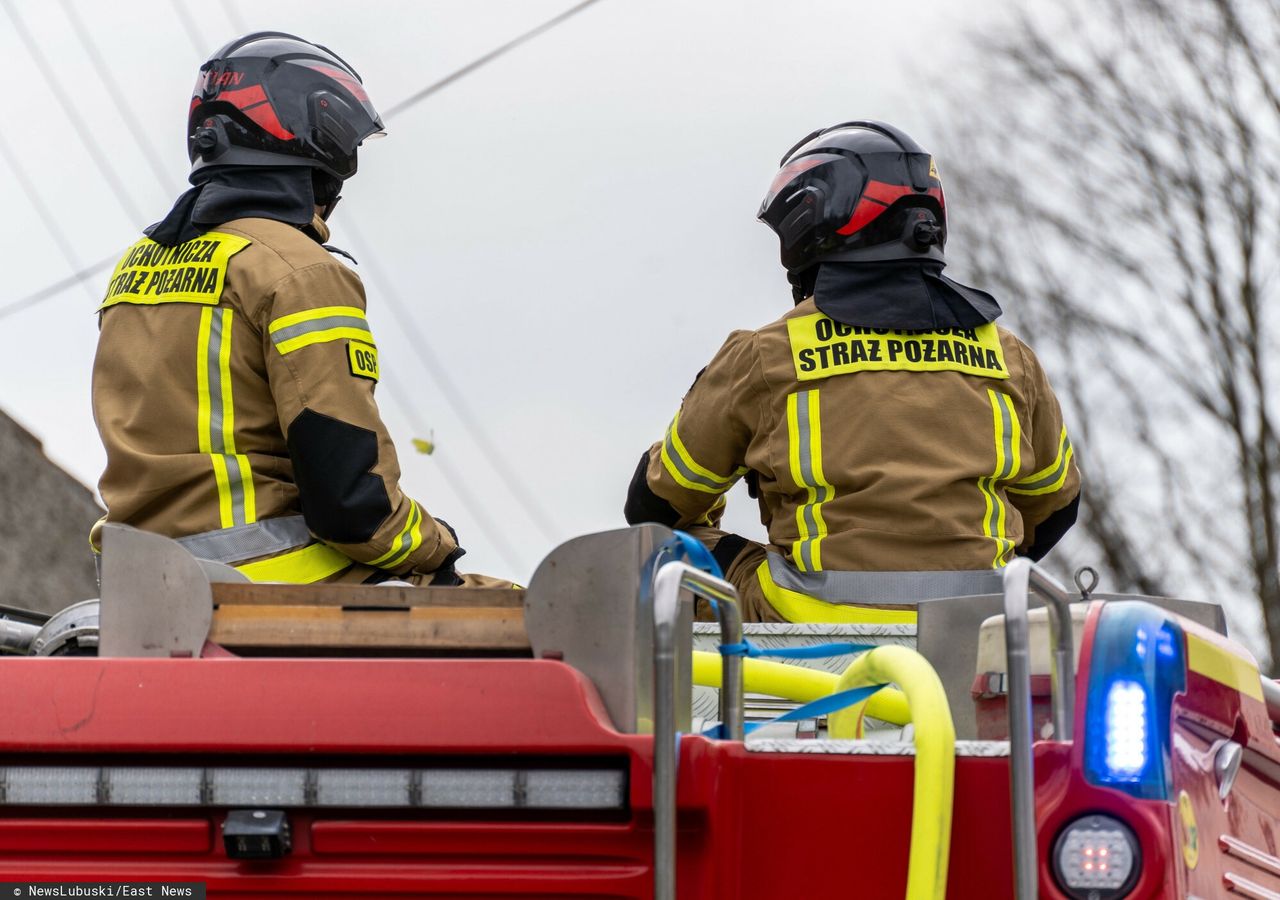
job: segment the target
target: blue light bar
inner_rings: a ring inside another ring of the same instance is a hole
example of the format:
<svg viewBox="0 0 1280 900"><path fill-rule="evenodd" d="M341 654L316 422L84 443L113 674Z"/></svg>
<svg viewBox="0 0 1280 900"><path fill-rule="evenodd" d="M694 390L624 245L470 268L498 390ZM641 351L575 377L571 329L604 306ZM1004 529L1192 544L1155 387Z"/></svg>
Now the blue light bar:
<svg viewBox="0 0 1280 900"><path fill-rule="evenodd" d="M1163 610L1143 601L1111 601L1104 607L1094 636L1085 711L1085 777L1090 783L1111 787L1141 799L1169 799L1171 794L1170 723L1173 695L1186 689L1183 630Z"/></svg>

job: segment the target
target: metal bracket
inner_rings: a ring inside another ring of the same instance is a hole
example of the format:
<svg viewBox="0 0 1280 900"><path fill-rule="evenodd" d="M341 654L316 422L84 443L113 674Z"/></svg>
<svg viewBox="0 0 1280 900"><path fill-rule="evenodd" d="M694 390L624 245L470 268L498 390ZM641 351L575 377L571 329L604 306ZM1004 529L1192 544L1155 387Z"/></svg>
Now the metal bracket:
<svg viewBox="0 0 1280 900"><path fill-rule="evenodd" d="M653 589L654 755L653 783L654 831L654 900L674 900L676 856L676 770L678 761L675 685L677 629L683 607L691 608L698 596L714 600L721 628L721 640L725 645L742 642L742 622L736 589L727 582L680 562L670 562L661 566L654 575ZM744 735L743 708L742 657L724 654L722 661L721 714L726 739L741 741Z"/></svg>
<svg viewBox="0 0 1280 900"><path fill-rule="evenodd" d="M198 657L210 631L213 608L210 579L200 562L173 539L110 523L102 528L102 563L99 656L106 657Z"/></svg>
<svg viewBox="0 0 1280 900"><path fill-rule="evenodd" d="M1033 733L1028 616L1029 597L1032 590L1044 597L1049 612L1052 712L1055 739L1068 742L1072 737L1074 709L1074 652L1069 593L1053 577L1026 558L1017 558L1004 569L1004 606L1007 664L1010 749L1010 777L1014 860L1015 896L1020 900L1033 900L1037 895L1038 878L1034 784Z"/></svg>

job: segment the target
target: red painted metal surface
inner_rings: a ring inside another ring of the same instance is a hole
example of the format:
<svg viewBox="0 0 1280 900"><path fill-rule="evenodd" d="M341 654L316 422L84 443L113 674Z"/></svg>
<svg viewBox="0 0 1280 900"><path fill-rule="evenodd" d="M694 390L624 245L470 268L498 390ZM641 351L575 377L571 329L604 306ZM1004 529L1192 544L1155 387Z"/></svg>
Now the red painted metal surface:
<svg viewBox="0 0 1280 900"><path fill-rule="evenodd" d="M510 820L370 814L349 810L291 812L295 847L283 861L228 860L218 837L223 813L0 809L0 880L193 880L207 883L212 898L276 897L643 898L651 896L651 741L612 730L594 688L573 668L550 660L121 660L0 658L0 762L74 763L352 765L376 756L418 766L443 757L500 760L613 758L630 770L629 810L624 816ZM902 897L905 888L914 758L747 752L743 745L688 736L682 740L679 773L679 891L685 898ZM1043 742L1035 747L1042 897L1062 900L1047 867L1052 844L1061 828L1077 815L1104 811L1126 820L1142 844L1143 872L1133 898L1216 897L1227 869L1264 884L1255 867L1227 859L1215 843L1221 831L1274 853L1275 801L1280 794L1267 752L1275 737L1243 733L1256 724L1255 710L1232 707L1225 715L1257 759L1243 770L1235 800L1218 802L1207 738L1179 724L1174 779L1194 800L1201 830L1199 868L1188 878L1175 804L1142 801L1083 782L1082 744ZM1007 759L958 758L948 897L957 900L1012 899ZM1084 698L1095 614L1087 624L1076 695ZM1188 717L1201 730L1210 714L1187 706ZM1196 701L1214 702L1207 688Z"/></svg>

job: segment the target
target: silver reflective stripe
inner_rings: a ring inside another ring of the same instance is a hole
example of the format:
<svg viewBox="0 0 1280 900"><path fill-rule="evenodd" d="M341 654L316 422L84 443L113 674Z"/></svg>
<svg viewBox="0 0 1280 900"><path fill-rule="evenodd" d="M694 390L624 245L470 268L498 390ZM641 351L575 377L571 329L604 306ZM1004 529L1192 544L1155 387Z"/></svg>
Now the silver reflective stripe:
<svg viewBox="0 0 1280 900"><path fill-rule="evenodd" d="M233 565L309 545L313 540L302 515L266 519L256 522L179 538L178 542L197 558Z"/></svg>
<svg viewBox="0 0 1280 900"><path fill-rule="evenodd" d="M684 478L691 482L702 485L717 493L725 491L734 483L734 478L723 480L710 478L695 471L688 465L675 445L673 436L676 426L674 421L665 434L664 444L668 457Z"/></svg>
<svg viewBox="0 0 1280 900"><path fill-rule="evenodd" d="M805 570L810 573L821 568L814 562L814 546L824 536L819 527L816 510L834 494L834 488L819 482L814 473L814 451L810 418L810 394L817 395L817 389L810 391L803 391L796 394L797 447L799 464L803 485L811 490L811 499L800 508L804 519L805 532L798 544L797 553Z"/></svg>
<svg viewBox="0 0 1280 900"><path fill-rule="evenodd" d="M814 573L799 572L779 554L770 552L768 556L769 573L775 583L780 587L831 603L854 604L901 603L921 600L1000 593L1003 589L1003 576L999 570L877 572L826 571Z"/></svg>
<svg viewBox="0 0 1280 900"><path fill-rule="evenodd" d="M1005 541L1004 531L1001 527L1000 519L1004 510L1003 502L995 489L1000 482L1007 480L1012 476L1014 467L1010 399L1001 392L989 391L999 410L1001 421L999 438L1000 442L1001 463L999 469L994 475L989 483L993 500L988 521L988 534L992 535L1002 546Z"/></svg>
<svg viewBox="0 0 1280 900"><path fill-rule="evenodd" d="M239 462L233 447L225 446L224 423L227 407L232 403L232 397L223 395L222 362L224 331L224 320L230 324L230 310L215 308L209 311L209 334L206 358L209 398L209 440L211 453L222 455L230 494L233 527L243 525L249 520L246 512L245 487ZM224 338L229 344L232 336L228 332ZM230 387L230 378L226 386Z"/></svg>
<svg viewBox="0 0 1280 900"><path fill-rule="evenodd" d="M1064 435L1061 445L1057 464L1054 470L1047 475L1034 481L1015 482L1011 489L1017 492L1031 492L1041 490L1052 485L1062 478L1070 459L1071 443L1069 437Z"/></svg>
<svg viewBox="0 0 1280 900"><path fill-rule="evenodd" d="M367 331L370 327L367 319L363 317L334 315L302 322L271 332L271 338L274 344L278 346L287 341L305 334L346 327Z"/></svg>

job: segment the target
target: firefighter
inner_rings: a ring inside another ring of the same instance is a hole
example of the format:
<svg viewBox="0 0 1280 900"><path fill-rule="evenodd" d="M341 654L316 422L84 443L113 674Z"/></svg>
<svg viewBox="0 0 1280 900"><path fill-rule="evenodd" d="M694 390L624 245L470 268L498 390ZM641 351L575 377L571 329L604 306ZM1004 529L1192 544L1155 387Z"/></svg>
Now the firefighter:
<svg viewBox="0 0 1280 900"><path fill-rule="evenodd" d="M327 48L285 33L263 32L240 37L218 50L201 68L189 109L190 190L121 257L100 308L100 334L93 374L93 407L108 461L98 487L109 511L104 519L177 538L196 556L236 566L252 580L297 583L333 581L374 583L395 578L433 584L491 583L480 576L459 576L454 565L464 552L451 528L402 491L397 456L373 395L381 374L377 344L366 319L366 297L358 275L330 252L327 220L357 165L357 148L384 127L355 70Z"/></svg>
<svg viewBox="0 0 1280 900"><path fill-rule="evenodd" d="M1058 402L1036 357L1018 337L993 323L1002 311L990 294L959 284L942 274L947 227L942 187L932 157L897 127L857 120L810 133L785 155L758 215L778 236L796 307L763 329L734 332L693 384L662 439L643 456L630 485L625 511L629 523L655 522L692 531L704 540L741 595L745 618L759 621L910 622L910 611L882 608L894 602L999 590L999 570L1017 554L1040 560L1075 522L1081 482ZM727 490L742 477L756 500L770 541L764 546L718 529Z"/></svg>

